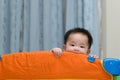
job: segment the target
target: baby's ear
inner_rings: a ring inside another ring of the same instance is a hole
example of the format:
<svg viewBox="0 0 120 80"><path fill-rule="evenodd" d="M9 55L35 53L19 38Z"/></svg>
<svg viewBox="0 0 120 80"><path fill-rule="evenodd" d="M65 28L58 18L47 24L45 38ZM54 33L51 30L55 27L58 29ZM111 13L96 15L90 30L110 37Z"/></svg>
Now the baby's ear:
<svg viewBox="0 0 120 80"><path fill-rule="evenodd" d="M63 45L63 50L65 50L66 49L66 45L64 43Z"/></svg>
<svg viewBox="0 0 120 80"><path fill-rule="evenodd" d="M90 49L88 49L87 54L87 55L90 54Z"/></svg>

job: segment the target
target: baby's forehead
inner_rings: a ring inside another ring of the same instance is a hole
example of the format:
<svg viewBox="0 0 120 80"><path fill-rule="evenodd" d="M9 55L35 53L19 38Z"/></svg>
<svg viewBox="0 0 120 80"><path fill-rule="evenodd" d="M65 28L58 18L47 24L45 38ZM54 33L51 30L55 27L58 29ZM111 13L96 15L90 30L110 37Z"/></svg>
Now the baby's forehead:
<svg viewBox="0 0 120 80"><path fill-rule="evenodd" d="M79 35L86 36L88 39L88 35L81 32L75 32L77 33L72 33L67 37L69 38L71 36Z"/></svg>
<svg viewBox="0 0 120 80"><path fill-rule="evenodd" d="M73 33L69 35L68 38L69 39L74 39L72 38L79 39L80 40L81 38L81 40L84 39L87 41L88 41L88 36L81 33Z"/></svg>
<svg viewBox="0 0 120 80"><path fill-rule="evenodd" d="M88 42L89 41L84 40L86 41L79 41L73 40L69 40L66 42L71 43L81 45L89 45Z"/></svg>

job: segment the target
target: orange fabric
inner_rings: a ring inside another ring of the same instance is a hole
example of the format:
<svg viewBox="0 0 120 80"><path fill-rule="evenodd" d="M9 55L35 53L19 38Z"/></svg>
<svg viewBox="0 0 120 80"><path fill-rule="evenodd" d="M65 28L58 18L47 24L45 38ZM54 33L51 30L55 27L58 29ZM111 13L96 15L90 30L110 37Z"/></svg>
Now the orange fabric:
<svg viewBox="0 0 120 80"><path fill-rule="evenodd" d="M26 79L29 80L99 80L97 79ZM4 79L7 80L26 80L24 79Z"/></svg>
<svg viewBox="0 0 120 80"><path fill-rule="evenodd" d="M61 57L55 57L52 52L46 51L39 51L35 52L21 52L9 54L6 54L2 56L2 60L0 60L0 80L5 79L50 79L48 78L55 79L89 79L106 80L112 80L112 76L106 72L103 68L100 60L98 59L96 59L94 63L92 63L88 62L87 57L86 55L81 54L77 54L70 52L63 52Z"/></svg>

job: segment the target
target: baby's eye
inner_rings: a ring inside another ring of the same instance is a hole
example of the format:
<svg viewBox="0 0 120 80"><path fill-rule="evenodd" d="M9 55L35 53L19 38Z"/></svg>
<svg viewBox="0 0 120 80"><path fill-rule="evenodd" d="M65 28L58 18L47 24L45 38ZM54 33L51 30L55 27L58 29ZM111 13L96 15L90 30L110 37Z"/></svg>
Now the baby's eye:
<svg viewBox="0 0 120 80"><path fill-rule="evenodd" d="M80 46L80 48L86 48L84 46Z"/></svg>
<svg viewBox="0 0 120 80"><path fill-rule="evenodd" d="M71 46L76 46L73 44L71 44Z"/></svg>

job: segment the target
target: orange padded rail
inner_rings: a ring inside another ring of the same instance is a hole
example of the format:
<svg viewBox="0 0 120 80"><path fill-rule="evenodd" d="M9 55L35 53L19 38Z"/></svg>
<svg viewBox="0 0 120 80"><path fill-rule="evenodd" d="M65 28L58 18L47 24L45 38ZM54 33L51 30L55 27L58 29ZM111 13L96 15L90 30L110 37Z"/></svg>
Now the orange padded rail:
<svg viewBox="0 0 120 80"><path fill-rule="evenodd" d="M91 80L112 80L112 76L109 74L103 69L101 61L98 59L96 59L94 63L92 63L88 62L87 57L86 55L81 54L77 54L70 52L63 52L61 57L55 57L52 52L46 51L38 51L34 52L20 52L9 54L2 55L2 60L0 60L0 80L14 80L19 79L17 80L26 79L34 80L45 79L65 79L70 79Z"/></svg>

